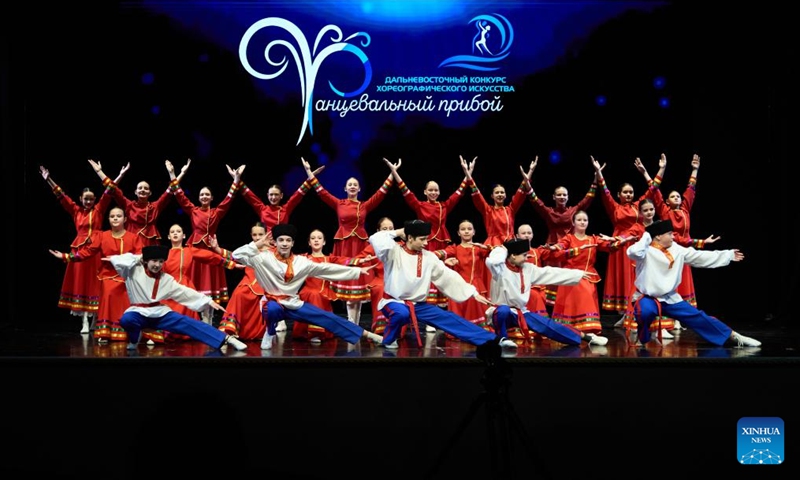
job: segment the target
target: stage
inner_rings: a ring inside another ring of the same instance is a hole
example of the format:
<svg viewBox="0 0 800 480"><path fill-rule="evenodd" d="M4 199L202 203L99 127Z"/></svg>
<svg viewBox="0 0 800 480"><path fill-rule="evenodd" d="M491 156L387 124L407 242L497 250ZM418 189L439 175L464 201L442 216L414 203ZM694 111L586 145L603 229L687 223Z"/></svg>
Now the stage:
<svg viewBox="0 0 800 480"><path fill-rule="evenodd" d="M741 321L733 327L764 342L760 349L709 346L690 331L681 331L674 340L628 348L623 331L604 320L604 333L611 340L603 351L590 346L566 347L545 340L489 363L475 357L474 347L448 340L442 332L422 334L422 349L410 334L394 352L365 341L354 347L340 341L313 346L282 334L274 350L264 351L252 340L246 352L216 351L195 342L178 342L128 351L114 344L99 346L87 336L62 328L50 333L3 328L0 367L5 382L4 409L12 419L5 427L4 478L41 475L51 478L205 478L249 475L312 479L342 475L352 478L529 478L580 479L600 474L639 479L642 475L679 476L713 473L718 477L753 473L762 478L791 478L796 471L797 444L786 442L786 464L756 469L736 463L737 420L748 416L781 417L792 436L797 402L796 377L800 347L798 330L777 319L773 322Z"/></svg>

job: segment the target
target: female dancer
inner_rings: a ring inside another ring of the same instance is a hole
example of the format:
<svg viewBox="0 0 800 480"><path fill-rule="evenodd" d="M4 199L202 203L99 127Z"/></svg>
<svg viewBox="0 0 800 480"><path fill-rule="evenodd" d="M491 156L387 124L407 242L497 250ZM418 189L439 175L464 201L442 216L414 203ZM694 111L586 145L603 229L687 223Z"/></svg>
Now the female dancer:
<svg viewBox="0 0 800 480"><path fill-rule="evenodd" d="M426 249L431 251L442 250L448 247L452 242L447 227L447 216L463 197L463 192L467 183L467 177L465 176L458 188L445 202L439 202L440 189L438 183L432 180L427 182L424 189L425 201L419 201L394 168L392 174L405 202L414 212L419 220L431 223L432 228ZM432 283L427 302L443 307L448 305L449 299L441 294ZM472 172L477 156L469 165L469 171ZM384 157L384 161L391 169L393 165ZM401 165L402 160L398 159L397 167ZM428 327L434 331L433 327Z"/></svg>
<svg viewBox="0 0 800 480"><path fill-rule="evenodd" d="M559 285L552 314L553 320L573 327L583 332L597 334L601 333L600 310L596 285L601 279L595 267L598 251L610 252L617 251L628 242L635 241L636 237L617 239L603 235L590 235L586 233L589 224L588 213L579 210L573 217L573 232L566 235L557 245L557 250L554 255L563 257L563 267L582 270L593 279L589 280L586 276L575 286Z"/></svg>
<svg viewBox="0 0 800 480"><path fill-rule="evenodd" d="M359 181L352 177L348 179L345 185L346 198L340 199L329 193L319 182L307 161L301 159L311 185L320 197L323 202L336 211L339 226L334 238L333 255L344 257L356 257L368 244L368 236L364 226L367 215L372 211L382 202L393 182L393 177L391 173L378 190L366 201L362 202L358 199L358 195L361 190ZM358 325L360 320L361 308L363 302L370 299L369 290L366 286L370 279L363 276L358 280L334 282L331 286L337 297L347 302L347 310L348 320Z"/></svg>
<svg viewBox="0 0 800 480"><path fill-rule="evenodd" d="M238 188L242 197L252 208L259 217L260 222L269 230L275 225L289 223L290 215L311 188L310 181L326 167L321 166L309 174L309 178L295 191L285 204L281 204L284 194L282 187L276 184L269 187L267 193L268 203L264 203L243 181L237 179L237 174L240 178L243 171L243 166L236 170L226 165L231 176L238 184Z"/></svg>
<svg viewBox="0 0 800 480"><path fill-rule="evenodd" d="M97 276L101 283L101 294L94 337L101 344L111 341L127 342L127 334L121 326L119 320L126 309L130 306L123 279L119 275L110 262L102 261ZM86 244L76 251L67 254L56 250L49 250L53 256L67 262L81 262L99 254L101 258L124 253L140 253L143 246L141 237L125 228L126 219L123 209L114 206L109 212L110 230L103 231L99 237L99 241Z"/></svg>
<svg viewBox="0 0 800 480"><path fill-rule="evenodd" d="M459 245L450 245L443 250L443 254L446 264L458 273L468 283L475 286L479 294L488 296L488 289L484 281L487 274L486 260L491 248L483 244L473 242L475 231L473 223L468 220L462 220L458 227L458 235L461 241ZM463 302L456 302L450 299L448 305L448 309L460 317L486 330L494 333L491 321L485 317L486 307L472 297ZM451 335L447 334L449 339L456 339Z"/></svg>
<svg viewBox="0 0 800 480"><path fill-rule="evenodd" d="M299 296L302 301L309 303L329 312L333 311L332 302L339 299L335 292L330 288L330 281L315 277L308 277L299 292ZM371 258L367 257L350 258L333 255L326 255L321 251L326 244L324 235L321 230L313 229L309 236L308 242L311 252L301 255L316 263L335 263L343 265L360 265L370 262ZM336 337L333 333L315 325L295 321L292 331L293 338L303 339L318 344L325 340L331 340Z"/></svg>
<svg viewBox="0 0 800 480"><path fill-rule="evenodd" d="M545 244L552 245L558 243L566 234L572 232L572 218L577 211L582 210L586 212L594 199L597 186L597 179L596 174L587 193L576 205L567 206L569 199L568 189L563 186L558 186L554 189L553 198L554 206L547 206L536 194L531 186L529 199L534 209L545 222L548 230L548 236ZM550 305L554 304L557 286L545 286L546 303ZM529 167L528 178L530 179L538 163L538 155ZM555 256L546 262L546 265L561 267ZM532 291L531 299L535 296Z"/></svg>
<svg viewBox="0 0 800 480"><path fill-rule="evenodd" d="M177 179L172 163L167 159L166 165L170 178L176 187L173 192L178 203L191 220L191 234L187 243L197 249L203 249L211 253L210 238L216 235L220 222L229 210L238 188L240 177L245 167L244 164L235 170L232 184L226 196L216 207L212 207L213 196L210 189L204 185L199 191L199 207L192 203L186 196ZM216 303L226 303L229 298L225 269L221 263L193 262L188 273L194 284L192 288L213 298ZM203 321L212 324L213 309L207 309L203 314ZM189 158L181 170L181 177L186 172L191 162ZM187 315L195 317L187 311Z"/></svg>
<svg viewBox="0 0 800 480"><path fill-rule="evenodd" d="M159 245L161 237L157 228L157 221L159 216L163 211L172 197L171 192L175 190L180 181L182 174L171 182L167 190L154 202L150 202L151 190L148 182L140 181L135 189L136 200L130 200L126 198L116 182L110 182L106 183L107 177L99 163L89 159L90 163L99 177L110 189L115 201L123 210L127 219L127 224L126 228L142 238L142 246L153 245ZM130 167L129 163L121 169L121 174L127 171Z"/></svg>
<svg viewBox="0 0 800 480"><path fill-rule="evenodd" d="M238 285L234 288L219 326L219 330L244 340L262 339L266 327L261 313L264 305L264 291L258 283L252 267L244 267L244 276ZM250 233L251 239L255 242L261 238L267 236L267 229L260 221L251 226ZM219 254L232 261L231 252L218 246L213 249ZM271 247L264 245L260 251L268 251Z"/></svg>
<svg viewBox="0 0 800 480"><path fill-rule="evenodd" d="M67 263L59 296L58 307L69 309L72 315L82 317L81 334L88 334L90 330L90 317L94 318L98 310L101 291L101 284L97 276L101 263L99 255L95 255L85 261ZM52 190L59 202L72 219L77 233L70 246L70 251L74 253L85 245L98 242L106 212L112 199L106 188L97 203L95 193L88 187L81 192L80 204L73 201L54 181L45 167L39 166L40 173ZM124 173L122 171L116 181L119 181Z"/></svg>
<svg viewBox="0 0 800 480"><path fill-rule="evenodd" d="M634 164L648 183L649 189L638 199L634 199L634 190L632 185L628 183L623 183L617 195L619 202L614 199L607 186L602 173L603 167L594 158L590 157L595 170L598 184L602 191L601 196L602 202L614 228L613 237L622 238L636 224L641 222L639 210L639 203L645 198L651 198L663 175L663 169L659 170L656 179L651 181L639 158L635 159ZM633 286L633 270L632 263L622 248L610 253L605 273L604 292L601 306L602 310L610 310L621 314L619 325L624 321L624 316L630 305L630 296Z"/></svg>

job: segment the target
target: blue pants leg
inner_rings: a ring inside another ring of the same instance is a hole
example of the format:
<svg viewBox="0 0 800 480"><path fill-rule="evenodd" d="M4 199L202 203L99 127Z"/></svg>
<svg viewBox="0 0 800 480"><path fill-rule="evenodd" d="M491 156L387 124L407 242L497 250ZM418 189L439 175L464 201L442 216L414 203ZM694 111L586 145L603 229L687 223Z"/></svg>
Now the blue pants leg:
<svg viewBox="0 0 800 480"><path fill-rule="evenodd" d="M323 310L312 304L306 302L299 309L295 310L284 308L284 312L285 318L318 326L323 328L331 332L338 337L343 339L349 343L354 344L358 344L364 332L363 328L331 312Z"/></svg>
<svg viewBox="0 0 800 480"><path fill-rule="evenodd" d="M277 323L285 318L285 308L275 300L269 300L262 306L262 317L266 324L266 330L269 335L276 335L276 329Z"/></svg>
<svg viewBox="0 0 800 480"><path fill-rule="evenodd" d="M723 345L728 339L732 332L731 328L719 320L696 308L686 301L684 301L674 304L670 304L662 303L662 311L665 316L679 320L682 325L686 325L697 333L707 341L715 345Z"/></svg>
<svg viewBox="0 0 800 480"><path fill-rule="evenodd" d="M428 325L431 325L461 340L474 345L481 345L485 343L496 339L497 335L482 328L472 323L450 311L425 302L415 303L415 310L418 320Z"/></svg>
<svg viewBox="0 0 800 480"><path fill-rule="evenodd" d="M391 344L396 340L403 326L410 323L410 310L405 304L396 302L388 302L381 310L387 321L383 334L384 339L382 344Z"/></svg>
<svg viewBox="0 0 800 480"><path fill-rule="evenodd" d="M672 304L660 302L662 315L678 320L696 332L707 341L716 345L723 345L731 335L731 328L715 318L708 315L685 301ZM638 327L638 338L643 343L649 342L651 336L649 329L650 323L654 320L658 313L657 301L650 297L644 297L638 300L634 310Z"/></svg>
<svg viewBox="0 0 800 480"><path fill-rule="evenodd" d="M571 327L554 321L548 318L527 311L524 315L528 328L533 331L558 342L570 345L580 345L582 336L577 329Z"/></svg>
<svg viewBox="0 0 800 480"><path fill-rule="evenodd" d="M153 318L146 317L137 312L125 312L120 320L120 324L126 331L131 343L137 342L142 328L160 329L188 336L193 339L200 341L214 348L219 348L224 342L226 334L208 324L172 311L161 318Z"/></svg>
<svg viewBox="0 0 800 480"><path fill-rule="evenodd" d="M501 337L507 337L507 331L509 327L518 326L518 320L517 316L508 305L498 305L493 314L492 322L495 330Z"/></svg>

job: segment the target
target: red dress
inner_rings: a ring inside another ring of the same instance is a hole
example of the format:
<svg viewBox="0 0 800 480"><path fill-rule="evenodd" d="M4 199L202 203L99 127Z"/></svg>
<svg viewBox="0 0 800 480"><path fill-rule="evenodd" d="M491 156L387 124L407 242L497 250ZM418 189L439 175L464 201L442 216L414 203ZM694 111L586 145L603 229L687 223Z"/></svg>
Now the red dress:
<svg viewBox="0 0 800 480"><path fill-rule="evenodd" d="M127 335L119 322L122 315L130 305L124 282L110 262L102 261L97 276L101 283L101 295L93 338L116 341L127 341ZM141 237L127 230L117 238L111 230L101 232L98 242L85 245L76 252L70 254L70 261L82 261L98 254L101 258L126 253L140 253L143 245Z"/></svg>
<svg viewBox="0 0 800 480"><path fill-rule="evenodd" d="M339 299L336 294L332 289L329 281L314 277L308 277L298 293L301 300L329 312L333 312L332 302ZM301 322L294 322L292 332L293 338L298 338L308 340L312 338L317 338L321 340L330 340L336 337L332 333L319 326ZM332 255L316 256L309 254L301 254L313 262L318 263L334 263L344 265L348 265L353 263L349 258Z"/></svg>
<svg viewBox="0 0 800 480"><path fill-rule="evenodd" d="M683 195L683 200L679 208L670 208L664 201L661 193L659 189L655 190L653 199L657 214L663 220L672 220L675 241L684 246L701 246L702 241L692 241L690 233L690 212L694 202L696 181L696 177L690 177L689 183ZM688 264L684 264L682 274L681 281L677 288L677 292L682 298L693 306L697 308L696 294L693 280L692 269Z"/></svg>
<svg viewBox="0 0 800 480"><path fill-rule="evenodd" d="M574 234L569 233L558 243L564 249L552 253L564 259L564 268L578 269L595 275L592 281L584 278L575 286L559 285L552 314L552 319L560 323L568 325L583 332L594 333L600 333L602 329L596 284L601 281L595 266L598 251L611 252L618 249L619 242L611 242L605 241L594 235L587 235L582 239L577 238ZM580 249L585 245L595 245L595 247Z"/></svg>
<svg viewBox="0 0 800 480"><path fill-rule="evenodd" d="M610 253L605 274L604 291L602 302L602 309L619 312L625 312L629 307L629 301L634 279L634 264L627 256L625 249L619 249ZM639 211L639 202L646 198L652 198L653 191L656 187L652 184L641 198L630 203L617 203L608 189L604 179L600 179L600 186L603 190L601 198L607 213L614 227L613 236L617 237L625 234L636 224L643 224ZM657 176L656 183L660 180Z"/></svg>
<svg viewBox="0 0 800 480"><path fill-rule="evenodd" d="M110 190L117 204L124 210L126 218L126 229L142 237L142 246L159 245L161 237L156 225L159 215L165 208L172 197L171 192L177 189L177 180L173 180L168 188L155 202L134 200L130 200L126 198L121 190L114 182L107 178Z"/></svg>
<svg viewBox="0 0 800 480"><path fill-rule="evenodd" d="M433 251L445 249L452 241L446 226L448 214L461 199L467 183L463 181L457 189L445 202L426 200L421 202L407 186L405 182L401 182L398 187L406 203L417 214L417 219L431 223L431 233L428 238L427 250ZM428 295L427 302L441 306L449 304L447 297L440 293L432 283Z"/></svg>
<svg viewBox="0 0 800 480"><path fill-rule="evenodd" d="M529 312L548 318L549 314L546 308L546 286L542 285L532 285L529 300L526 307ZM529 255L526 261L533 264L538 267L546 266L548 261L554 256L549 248L541 246L529 249ZM555 262L561 264L561 261Z"/></svg>
<svg viewBox="0 0 800 480"><path fill-rule="evenodd" d="M573 231L572 218L577 211L586 211L589 207L594 199L596 191L596 184L592 183L587 193L576 205L569 207L564 207L556 206L552 207L546 206L542 200L536 195L535 191L531 191L529 198L534 209L544 220L547 226L548 231L547 244L556 244L567 234ZM544 289L546 302L550 305L554 305L557 286L545 286ZM545 266L551 266L562 267L563 266L556 256L551 256L549 260L545 263Z"/></svg>
<svg viewBox="0 0 800 480"><path fill-rule="evenodd" d="M378 190L365 202L347 199L338 199L324 189L316 178L310 183L323 202L336 211L339 225L334 237L333 255L351 258L361 253L368 244L368 236L364 226L367 215L372 211L382 202L393 182L390 175ZM358 280L336 282L330 286L340 300L347 301L370 301L370 294L367 285L371 276L361 276Z"/></svg>
<svg viewBox="0 0 800 480"><path fill-rule="evenodd" d="M488 288L484 280L488 270L485 262L490 250L470 245L449 245L444 251L446 258L456 258L459 262L452 268L468 283L476 287L479 294L488 297ZM480 303L473 297L463 302L458 302L448 299L448 309L462 318L490 332L494 332L491 322L486 319L485 312L487 307Z"/></svg>
<svg viewBox="0 0 800 480"><path fill-rule="evenodd" d="M248 266L244 270L244 276L232 293L218 328L227 334L237 336L242 340L262 339L266 326L262 316L262 312L264 301L264 291L257 282L254 270Z"/></svg>
<svg viewBox="0 0 800 480"><path fill-rule="evenodd" d="M312 188L309 182L305 181L292 195L284 205L273 206L272 204L265 203L256 195L242 182L240 182L240 194L243 198L253 209L258 216L261 222L268 231L276 224L287 224L291 214L306 194Z"/></svg>
<svg viewBox="0 0 800 480"><path fill-rule="evenodd" d="M209 244L209 237L216 234L220 222L229 210L238 187L234 182L224 199L215 207L196 207L187 197L179 185L174 193L177 201L186 214L190 215L192 231L186 243L198 249L203 249L215 255ZM229 299L225 269L222 263L193 262L189 274L198 292L211 296L218 303L226 303Z"/></svg>
<svg viewBox="0 0 800 480"><path fill-rule="evenodd" d="M63 279L58 303L58 307L69 309L73 312L87 312L94 315L98 310L101 292L101 282L96 275L101 265L100 256L93 255L83 261L77 262L68 262ZM73 254L86 245L99 242L105 215L112 198L106 189L92 209L86 209L66 195L60 187L54 184L53 191L59 202L72 219L76 230L76 236L69 247Z"/></svg>

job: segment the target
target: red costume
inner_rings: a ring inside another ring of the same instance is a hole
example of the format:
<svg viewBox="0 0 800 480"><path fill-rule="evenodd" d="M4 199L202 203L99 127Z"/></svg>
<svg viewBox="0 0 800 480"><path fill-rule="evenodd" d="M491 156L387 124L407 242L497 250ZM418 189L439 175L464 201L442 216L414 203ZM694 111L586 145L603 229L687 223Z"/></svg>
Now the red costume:
<svg viewBox="0 0 800 480"><path fill-rule="evenodd" d="M455 271L468 283L475 286L480 295L488 298L488 289L484 280L487 275L486 259L491 249L468 245L451 245L444 249L444 258L456 258L459 262L454 266L450 267ZM457 315L476 325L490 332L494 332L492 324L485 316L486 306L478 302L473 296L463 302L458 302L448 299L448 309ZM450 339L456 338L450 335Z"/></svg>
<svg viewBox="0 0 800 480"><path fill-rule="evenodd" d="M601 280L595 267L598 251L610 252L619 251L619 241L611 242L603 240L594 235L586 235L582 240L570 232L558 243L563 249L552 253L564 260L563 267L581 270L585 272L595 274L590 281L584 277L576 286L559 285L551 318L560 323L568 325L583 332L600 334L602 330L600 319L600 310L596 285ZM580 248L586 245L595 245L589 248Z"/></svg>
<svg viewBox="0 0 800 480"><path fill-rule="evenodd" d="M608 258L607 268L605 273L604 292L601 306L603 310L622 312L626 311L629 307L634 278L634 268L633 263L627 256L623 249L611 252ZM660 178L656 176L656 179L639 199L629 203L617 203L608 189L604 179L600 179L600 187L603 191L601 199L614 228L613 237L623 236L637 224L641 225L642 221L639 211L639 202L646 198L651 198Z"/></svg>
<svg viewBox="0 0 800 480"><path fill-rule="evenodd" d="M311 186L318 194L323 202L336 211L339 226L334 236L333 255L341 257L356 257L368 244L368 236L364 226L367 215L372 211L382 202L393 182L393 177L389 176L378 190L365 203L358 200L339 199L330 194L319 182L315 177L311 182ZM338 282L332 284L332 288L339 299L346 301L366 301L371 299L365 278L369 280L368 276L363 276L358 280Z"/></svg>
<svg viewBox="0 0 800 480"><path fill-rule="evenodd" d="M264 202L256 195L241 181L239 186L243 199L251 206L268 232L275 224L285 224L289 222L289 217L308 191L312 188L309 182L305 181L292 195L284 205L274 205Z"/></svg>
<svg viewBox="0 0 800 480"><path fill-rule="evenodd" d="M168 204L172 196L170 193L178 188L177 180L171 181L168 188L155 202L135 200L130 200L126 198L121 190L112 180L105 178L104 185L107 182L113 196L118 205L124 210L126 218L126 230L130 231L141 237L143 246L152 245L159 245L161 237L156 224L158 217Z"/></svg>
<svg viewBox="0 0 800 480"><path fill-rule="evenodd" d="M66 267L59 298L58 307L69 309L74 312L88 312L93 315L98 311L101 292L101 282L96 275L101 265L100 256L94 255L81 262L69 262ZM104 219L112 198L107 188L92 208L88 209L77 203L67 196L59 186L53 183L53 192L64 209L71 217L77 233L69 248L73 254L86 245L99 242Z"/></svg>
<svg viewBox="0 0 800 480"><path fill-rule="evenodd" d="M102 261L96 277L101 281L101 295L93 338L116 341L127 341L127 335L119 322L122 315L130 305L124 282L110 262ZM75 252L65 256L65 260L79 262L84 261L94 256L105 257L127 253L140 253L143 246L141 237L130 231L126 231L117 238L114 232L108 230L102 232L99 237L99 241L84 245Z"/></svg>
<svg viewBox="0 0 800 480"><path fill-rule="evenodd" d="M224 199L215 207L197 207L187 198L179 184L174 192L176 200L186 214L190 215L192 231L186 243L198 249L203 249L215 255L209 244L209 237L216 234L220 222L227 213L238 188L234 182ZM193 262L189 274L197 291L212 297L218 303L228 302L229 298L225 269L222 263Z"/></svg>

